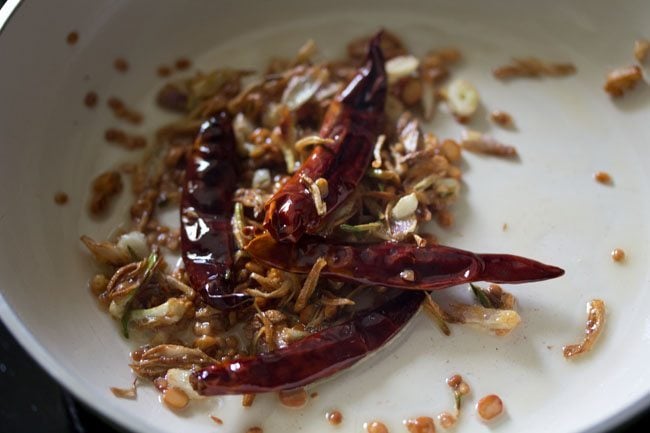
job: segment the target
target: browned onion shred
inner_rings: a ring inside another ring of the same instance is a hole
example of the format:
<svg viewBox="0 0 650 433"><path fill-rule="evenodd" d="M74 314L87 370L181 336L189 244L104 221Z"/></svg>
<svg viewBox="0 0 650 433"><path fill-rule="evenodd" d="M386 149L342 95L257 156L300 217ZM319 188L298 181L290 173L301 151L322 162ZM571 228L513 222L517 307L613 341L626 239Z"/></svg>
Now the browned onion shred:
<svg viewBox="0 0 650 433"><path fill-rule="evenodd" d="M589 352L598 339L604 329L605 323L606 307L605 302L599 299L595 299L587 302L587 320L585 328L585 334L581 343L563 346L563 354L566 359L570 359L578 355Z"/></svg>

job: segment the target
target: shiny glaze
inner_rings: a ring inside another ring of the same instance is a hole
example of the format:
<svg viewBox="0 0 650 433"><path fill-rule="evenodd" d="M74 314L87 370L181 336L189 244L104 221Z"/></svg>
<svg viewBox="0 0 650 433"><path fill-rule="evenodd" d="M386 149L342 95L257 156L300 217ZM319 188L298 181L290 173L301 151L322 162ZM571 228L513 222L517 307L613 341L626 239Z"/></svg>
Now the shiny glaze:
<svg viewBox="0 0 650 433"><path fill-rule="evenodd" d="M376 350L389 340L416 314L425 294L418 292L402 292L376 309L357 311L350 320L313 334L293 343L289 346L275 351L219 363L205 368L193 374L191 381L195 389L202 395L214 395L268 392L301 387L351 366L370 352Z"/></svg>
<svg viewBox="0 0 650 433"><path fill-rule="evenodd" d="M320 273L325 277L344 281L406 289L423 290L434 290L475 281L487 281L497 283L521 283L555 278L565 274L562 269L519 256L500 254L480 254L440 245L434 245L419 247L413 244L389 242L374 244L352 243L324 243L321 239L306 236L295 244L277 242L267 233L253 239L246 247L246 251L257 260L271 266L295 273L307 273L319 257L325 257L327 264ZM413 278L405 279L402 271L408 271Z"/></svg>
<svg viewBox="0 0 650 433"><path fill-rule="evenodd" d="M234 244L231 225L232 197L236 187L237 177L237 159L235 149L235 142L230 119L225 113L221 114L203 123L187 163L185 185L183 192L181 206L181 248L186 271L192 287L199 291L207 303L219 309L230 309L239 307L251 300L245 294L232 294L233 278L232 272Z"/></svg>
<svg viewBox="0 0 650 433"><path fill-rule="evenodd" d="M379 44L381 35L379 33L370 43L367 62L337 98L329 107L320 130L320 137L333 139L333 143L317 146L290 179L266 204L264 225L276 240L295 242L305 233L313 233L317 232L324 218L341 204L354 190L368 168L377 136L384 123L384 108L387 90L387 79L384 67L384 58ZM319 216L310 193L303 181L304 176L314 181L321 177L328 182L328 194L324 199L327 209L325 215Z"/></svg>

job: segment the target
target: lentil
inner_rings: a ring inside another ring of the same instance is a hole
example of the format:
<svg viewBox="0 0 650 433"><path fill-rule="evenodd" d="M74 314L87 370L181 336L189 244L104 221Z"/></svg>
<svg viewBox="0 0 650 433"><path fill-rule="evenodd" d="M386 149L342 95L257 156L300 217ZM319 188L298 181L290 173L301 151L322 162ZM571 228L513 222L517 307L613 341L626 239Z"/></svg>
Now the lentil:
<svg viewBox="0 0 650 433"><path fill-rule="evenodd" d="M405 420L404 423L407 429L411 433L435 433L436 430L433 418L422 416L424 417L418 417L414 419Z"/></svg>
<svg viewBox="0 0 650 433"><path fill-rule="evenodd" d="M456 424L457 420L456 416L448 412L441 412L437 417L441 425L444 429L448 429L452 427Z"/></svg>
<svg viewBox="0 0 650 433"><path fill-rule="evenodd" d="M500 415L503 411L503 401L496 395L492 394L484 397L479 400L476 406L477 413L482 420L489 421L495 418Z"/></svg>
<svg viewBox="0 0 650 433"><path fill-rule="evenodd" d="M625 251L619 248L614 248L616 249L612 250L611 255L612 259L616 262L620 262L624 260L625 258Z"/></svg>
<svg viewBox="0 0 650 433"><path fill-rule="evenodd" d="M365 428L367 431L367 433L389 433L389 431L387 427L382 423L378 421L373 421L369 423L366 423Z"/></svg>
<svg viewBox="0 0 650 433"><path fill-rule="evenodd" d="M162 401L171 409L175 410L179 410L185 408L189 403L189 398L186 393L182 390L176 387L172 387L166 389L163 393Z"/></svg>
<svg viewBox="0 0 650 433"><path fill-rule="evenodd" d="M594 179L599 182L603 184L610 184L612 183L612 179L609 173L603 171L599 171L595 173L594 174Z"/></svg>
<svg viewBox="0 0 650 433"><path fill-rule="evenodd" d="M342 423L343 417L341 413L337 410L333 410L326 413L326 418L328 422L332 425L338 425Z"/></svg>

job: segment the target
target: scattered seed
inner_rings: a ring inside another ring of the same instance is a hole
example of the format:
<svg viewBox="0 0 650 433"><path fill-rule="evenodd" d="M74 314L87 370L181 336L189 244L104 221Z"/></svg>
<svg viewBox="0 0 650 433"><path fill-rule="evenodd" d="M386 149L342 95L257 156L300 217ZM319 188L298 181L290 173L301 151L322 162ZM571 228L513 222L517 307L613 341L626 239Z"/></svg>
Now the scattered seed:
<svg viewBox="0 0 650 433"><path fill-rule="evenodd" d="M441 412L437 417L437 418L441 425L444 429L448 429L452 427L456 424L457 420L456 416L448 412Z"/></svg>
<svg viewBox="0 0 650 433"><path fill-rule="evenodd" d="M263 429L260 427L255 426L250 428L247 431L247 433L263 433Z"/></svg>
<svg viewBox="0 0 650 433"><path fill-rule="evenodd" d="M619 248L614 248L616 249L612 250L611 255L612 259L616 262L620 262L624 260L625 258L625 251Z"/></svg>
<svg viewBox="0 0 650 433"><path fill-rule="evenodd" d="M157 75L160 77L167 77L171 75L172 71L168 66L160 65L157 70Z"/></svg>
<svg viewBox="0 0 650 433"><path fill-rule="evenodd" d="M67 35L66 40L66 42L70 45L74 45L78 42L79 36L78 32L74 31L72 31Z"/></svg>
<svg viewBox="0 0 650 433"><path fill-rule="evenodd" d="M163 393L162 401L171 409L175 410L179 410L185 408L189 403L189 398L186 393L182 390L176 387L172 387L166 389Z"/></svg>
<svg viewBox="0 0 650 433"><path fill-rule="evenodd" d="M97 104L98 100L98 96L96 92L90 91L85 95L84 100L84 105L89 108L94 108Z"/></svg>
<svg viewBox="0 0 650 433"><path fill-rule="evenodd" d="M180 58L175 61L175 67L177 70L182 71L186 70L191 66L191 62L189 59L185 58Z"/></svg>
<svg viewBox="0 0 650 433"><path fill-rule="evenodd" d="M404 421L404 424L410 433L434 433L436 432L434 421L431 417L418 417L414 419L409 419Z"/></svg>
<svg viewBox="0 0 650 433"><path fill-rule="evenodd" d="M599 171L595 173L594 174L594 179L599 182L603 184L610 184L612 183L612 179L609 173L603 171Z"/></svg>
<svg viewBox="0 0 650 433"><path fill-rule="evenodd" d="M67 194L64 192L56 192L54 196L54 202L58 205L64 205L68 202L69 198Z"/></svg>
<svg viewBox="0 0 650 433"><path fill-rule="evenodd" d="M366 428L367 433L389 433L388 428L382 423L378 421L373 421L369 423L365 423L364 427Z"/></svg>
<svg viewBox="0 0 650 433"><path fill-rule="evenodd" d="M500 415L503 411L503 401L496 395L492 394L484 397L479 400L476 406L477 413L482 420L489 421L495 418Z"/></svg>
<svg viewBox="0 0 650 433"><path fill-rule="evenodd" d="M113 63L114 68L119 72L123 73L129 70L129 66L128 62L125 59L121 58L116 58Z"/></svg>
<svg viewBox="0 0 650 433"><path fill-rule="evenodd" d="M223 420L218 417L211 415L210 417L215 423L219 425L223 425Z"/></svg>
<svg viewBox="0 0 650 433"><path fill-rule="evenodd" d="M326 413L326 418L328 422L332 425L340 425L343 419L342 413L336 410L332 411Z"/></svg>
<svg viewBox="0 0 650 433"><path fill-rule="evenodd" d="M490 115L490 119L495 123L503 127L512 127L513 123L513 119L511 115L504 111L498 110L494 110Z"/></svg>

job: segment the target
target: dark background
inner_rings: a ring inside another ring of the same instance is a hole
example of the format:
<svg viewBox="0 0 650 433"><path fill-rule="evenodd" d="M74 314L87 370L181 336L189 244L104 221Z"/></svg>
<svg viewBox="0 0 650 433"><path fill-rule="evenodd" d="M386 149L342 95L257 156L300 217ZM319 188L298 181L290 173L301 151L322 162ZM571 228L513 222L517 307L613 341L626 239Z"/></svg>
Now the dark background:
<svg viewBox="0 0 650 433"><path fill-rule="evenodd" d="M44 372L30 357L11 335L1 321L0 324L0 433L40 432L73 433L117 433L89 410L77 401ZM650 426L650 410L615 432L626 433L644 430L643 426ZM4 4L5 0L0 0L0 7Z"/></svg>

